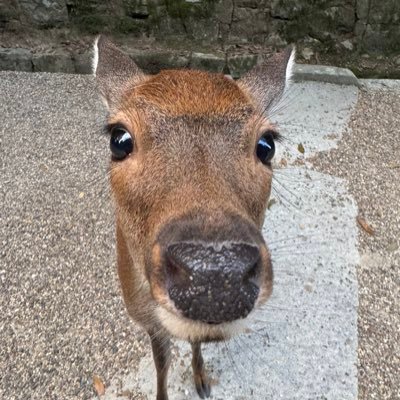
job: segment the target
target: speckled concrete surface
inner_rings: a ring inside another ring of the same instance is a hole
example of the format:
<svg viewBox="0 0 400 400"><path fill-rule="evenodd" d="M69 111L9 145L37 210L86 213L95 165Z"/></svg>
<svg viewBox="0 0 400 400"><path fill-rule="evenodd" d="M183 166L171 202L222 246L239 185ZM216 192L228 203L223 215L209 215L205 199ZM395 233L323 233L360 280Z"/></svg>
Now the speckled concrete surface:
<svg viewBox="0 0 400 400"><path fill-rule="evenodd" d="M128 319L121 298L115 272L112 210L110 206L106 175L108 155L108 140L99 131L103 121L98 118L105 113L88 76L11 73L0 73L0 114L1 118L0 169L0 245L0 399L8 400L37 399L86 399L93 395L92 374L100 375L105 383L118 371L132 372L137 357L143 353L143 344L147 339Z"/></svg>
<svg viewBox="0 0 400 400"><path fill-rule="evenodd" d="M313 162L319 169L347 180L351 192L358 203L360 216L374 229L374 235L369 234L361 227L359 236L361 256L360 264L358 268L359 292L359 312L358 319L359 341L359 399L400 400L400 87L399 82L383 82L365 81L357 107L352 116L348 132L343 137L336 150L321 155Z"/></svg>

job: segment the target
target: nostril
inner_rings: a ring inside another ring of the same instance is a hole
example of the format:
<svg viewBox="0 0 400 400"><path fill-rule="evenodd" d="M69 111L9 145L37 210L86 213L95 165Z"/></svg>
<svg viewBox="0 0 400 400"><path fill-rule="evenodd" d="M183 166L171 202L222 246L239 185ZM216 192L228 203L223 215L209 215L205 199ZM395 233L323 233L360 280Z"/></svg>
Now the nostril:
<svg viewBox="0 0 400 400"><path fill-rule="evenodd" d="M261 269L261 265L258 259L256 262L250 265L250 266L245 273L243 277L243 282L246 283L251 283L257 286L259 286L259 282L258 282Z"/></svg>
<svg viewBox="0 0 400 400"><path fill-rule="evenodd" d="M190 275L185 266L177 260L170 254L167 253L166 256L165 270L166 270L167 281L169 282L169 286L175 285L184 286L188 286L190 283Z"/></svg>

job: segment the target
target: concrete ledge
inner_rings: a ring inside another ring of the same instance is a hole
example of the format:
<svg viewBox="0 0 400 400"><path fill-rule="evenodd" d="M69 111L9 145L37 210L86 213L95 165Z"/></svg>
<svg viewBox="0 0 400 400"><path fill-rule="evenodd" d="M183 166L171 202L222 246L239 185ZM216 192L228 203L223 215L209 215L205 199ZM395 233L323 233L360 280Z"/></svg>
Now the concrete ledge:
<svg viewBox="0 0 400 400"><path fill-rule="evenodd" d="M361 86L356 76L349 69L330 66L311 65L301 64L296 64L294 72L293 80L297 82L304 81L316 81L336 84L343 85L353 85L359 87Z"/></svg>
<svg viewBox="0 0 400 400"><path fill-rule="evenodd" d="M400 80L394 79L360 79L360 84L363 89L370 90L400 90Z"/></svg>
<svg viewBox="0 0 400 400"><path fill-rule="evenodd" d="M33 68L32 59L32 54L30 50L21 48L0 48L0 70L11 70L20 71L31 72Z"/></svg>
<svg viewBox="0 0 400 400"><path fill-rule="evenodd" d="M206 70L212 72L223 72L227 70L235 80L249 70L260 61L260 56L253 54L229 55L228 56L212 54L167 51L131 49L128 53L146 73L156 73L165 68L189 68ZM81 73L91 73L91 53L73 54L61 51L53 54L33 54L29 49L14 49L0 48L0 70L8 70L42 72ZM296 64L295 67L293 80L297 82L306 81L316 81L344 85L352 85L360 87L360 83L357 78L349 69L327 66Z"/></svg>

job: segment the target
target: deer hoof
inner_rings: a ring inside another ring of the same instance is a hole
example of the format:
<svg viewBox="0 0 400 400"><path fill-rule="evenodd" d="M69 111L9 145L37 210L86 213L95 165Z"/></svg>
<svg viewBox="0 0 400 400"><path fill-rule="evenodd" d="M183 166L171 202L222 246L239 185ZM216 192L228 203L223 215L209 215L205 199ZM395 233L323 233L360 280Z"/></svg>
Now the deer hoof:
<svg viewBox="0 0 400 400"><path fill-rule="evenodd" d="M203 374L199 375L195 378L195 383L196 389L198 394L201 399L209 398L211 394L211 388L206 377Z"/></svg>

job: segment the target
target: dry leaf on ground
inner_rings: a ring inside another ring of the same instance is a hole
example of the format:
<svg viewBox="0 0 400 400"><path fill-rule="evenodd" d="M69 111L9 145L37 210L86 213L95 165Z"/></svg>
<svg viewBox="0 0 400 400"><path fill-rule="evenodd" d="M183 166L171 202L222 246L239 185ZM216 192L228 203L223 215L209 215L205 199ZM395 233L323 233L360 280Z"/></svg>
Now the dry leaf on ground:
<svg viewBox="0 0 400 400"><path fill-rule="evenodd" d="M282 158L279 163L280 166L285 167L286 167L288 163L286 159Z"/></svg>
<svg viewBox="0 0 400 400"><path fill-rule="evenodd" d="M276 199L272 198L271 198L268 203L267 206L268 211L273 205L277 203Z"/></svg>
<svg viewBox="0 0 400 400"><path fill-rule="evenodd" d="M105 387L104 384L99 376L95 375L93 375L93 386L95 391L98 396L100 396L104 395L105 391Z"/></svg>
<svg viewBox="0 0 400 400"><path fill-rule="evenodd" d="M298 145L298 151L302 154L306 153L305 152L305 151L304 147L302 143L301 143L299 144Z"/></svg>
<svg viewBox="0 0 400 400"><path fill-rule="evenodd" d="M388 164L388 168L391 169L400 169L400 164L392 163L389 165Z"/></svg>
<svg viewBox="0 0 400 400"><path fill-rule="evenodd" d="M358 215L357 220L358 224L360 225L362 229L370 235L373 235L374 233L374 229L367 223L365 219L359 216Z"/></svg>

